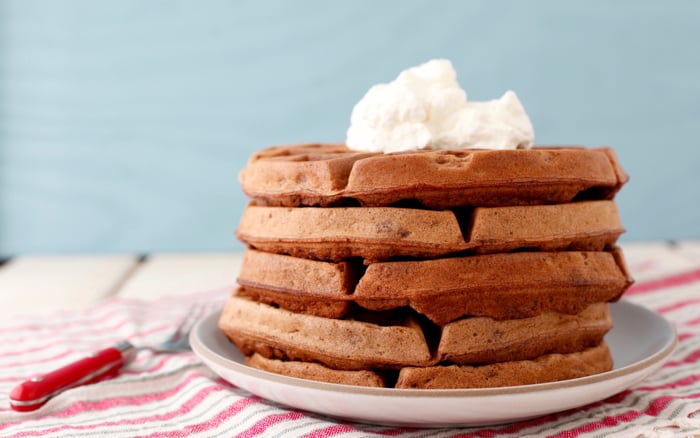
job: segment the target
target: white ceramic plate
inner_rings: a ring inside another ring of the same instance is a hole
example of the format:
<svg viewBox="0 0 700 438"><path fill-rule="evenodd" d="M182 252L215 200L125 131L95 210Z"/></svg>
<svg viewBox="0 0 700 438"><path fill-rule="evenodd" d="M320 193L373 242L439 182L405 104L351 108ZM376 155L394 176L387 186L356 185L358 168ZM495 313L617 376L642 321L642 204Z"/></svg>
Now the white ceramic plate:
<svg viewBox="0 0 700 438"><path fill-rule="evenodd" d="M517 421L581 406L604 399L636 384L659 368L675 348L676 336L674 328L663 317L641 306L625 301L610 305L615 327L605 336L614 359L614 370L593 376L557 382L522 386L482 389L422 390L359 387L319 382L283 376L248 367L244 363L244 357L217 328L218 314L211 315L198 323L191 335L193 350L212 370L231 383L256 395L295 408L353 421L380 424L426 427L484 425Z"/></svg>

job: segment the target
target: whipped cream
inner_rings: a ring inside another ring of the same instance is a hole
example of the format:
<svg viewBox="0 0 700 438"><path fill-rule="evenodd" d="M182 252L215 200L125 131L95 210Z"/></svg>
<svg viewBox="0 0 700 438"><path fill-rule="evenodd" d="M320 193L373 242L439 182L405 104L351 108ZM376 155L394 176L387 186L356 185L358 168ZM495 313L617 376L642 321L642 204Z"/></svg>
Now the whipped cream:
<svg viewBox="0 0 700 438"><path fill-rule="evenodd" d="M394 152L426 149L466 149L470 148L503 149L530 148L534 142L534 131L530 120L515 93L509 90L499 99L482 102L468 102L466 93L457 83L455 70L449 60L439 59L405 70L391 83L374 85L355 106L351 116L351 124L347 132L347 145L350 149L374 152Z"/></svg>

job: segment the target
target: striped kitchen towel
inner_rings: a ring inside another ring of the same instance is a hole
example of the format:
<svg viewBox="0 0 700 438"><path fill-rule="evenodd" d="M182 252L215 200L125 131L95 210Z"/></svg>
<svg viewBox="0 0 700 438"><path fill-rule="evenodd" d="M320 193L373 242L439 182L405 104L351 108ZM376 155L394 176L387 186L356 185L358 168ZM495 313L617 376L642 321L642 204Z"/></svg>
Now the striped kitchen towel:
<svg viewBox="0 0 700 438"><path fill-rule="evenodd" d="M150 302L143 302L114 298L86 311L56 313L50 317L18 317L0 322L0 436L14 437L55 436L85 437L105 435L131 437L237 436L246 437L360 437L383 436L416 437L511 437L534 436L579 437L615 436L645 437L686 436L700 433L700 252L695 259L685 256L671 263L667 251L630 252L628 258L631 270L638 280L624 298L655 310L674 323L679 335L679 345L663 368L636 386L604 400L581 408L516 423L477 428L415 429L350 423L290 409L262 399L224 381L206 367L191 352L167 355L141 352L133 363L116 378L70 390L54 398L37 411L20 414L9 409L8 394L13 387L28 377L63 365L124 338L139 344L156 343L174 328L195 302L209 301L223 303L228 292L218 291Z"/></svg>

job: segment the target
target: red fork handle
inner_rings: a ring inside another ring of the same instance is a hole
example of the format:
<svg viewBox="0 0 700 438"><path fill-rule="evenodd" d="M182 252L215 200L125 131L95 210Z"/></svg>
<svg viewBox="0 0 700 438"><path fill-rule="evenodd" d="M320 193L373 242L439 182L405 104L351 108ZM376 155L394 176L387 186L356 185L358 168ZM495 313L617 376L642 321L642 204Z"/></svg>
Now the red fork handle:
<svg viewBox="0 0 700 438"><path fill-rule="evenodd" d="M101 350L89 356L57 369L41 376L36 376L16 386L10 393L10 406L16 411L33 411L45 404L49 399L66 390L78 386L95 382L116 375L121 368L135 356L136 350L134 346L128 342L122 341L112 347Z"/></svg>

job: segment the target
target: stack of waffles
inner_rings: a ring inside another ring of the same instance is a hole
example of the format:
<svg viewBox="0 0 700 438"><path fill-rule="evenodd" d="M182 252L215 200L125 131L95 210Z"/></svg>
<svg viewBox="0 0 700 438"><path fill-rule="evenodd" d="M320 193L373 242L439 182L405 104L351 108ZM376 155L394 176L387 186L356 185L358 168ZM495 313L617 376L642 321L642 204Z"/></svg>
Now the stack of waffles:
<svg viewBox="0 0 700 438"><path fill-rule="evenodd" d="M343 384L403 388L469 388L523 385L581 377L611 370L612 358L603 336L613 327L607 303L617 301L631 283L616 241L623 231L613 197L628 179L611 149L570 147L505 150L420 151L389 154L352 151L340 144L278 146L255 153L239 176L244 192L252 199L241 220L236 236L248 246L236 288L220 317L219 327L244 354L250 366L289 376Z"/></svg>

